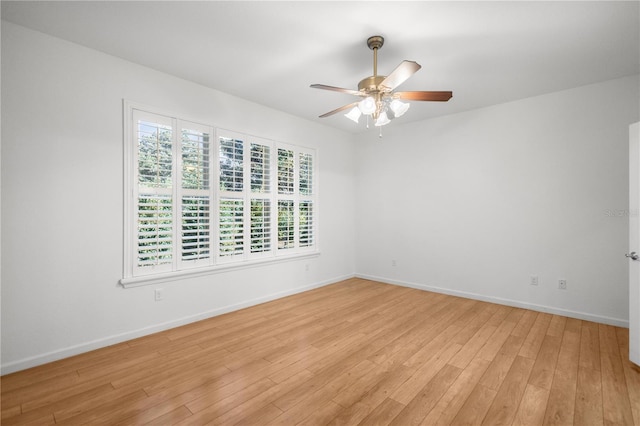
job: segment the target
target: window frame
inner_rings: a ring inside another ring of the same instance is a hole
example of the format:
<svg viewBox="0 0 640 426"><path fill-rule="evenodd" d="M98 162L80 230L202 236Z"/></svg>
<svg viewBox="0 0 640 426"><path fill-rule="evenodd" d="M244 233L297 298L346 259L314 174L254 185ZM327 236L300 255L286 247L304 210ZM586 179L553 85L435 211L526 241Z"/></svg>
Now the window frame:
<svg viewBox="0 0 640 426"><path fill-rule="evenodd" d="M194 120L185 119L149 106L123 100L124 180L124 253L122 277L119 282L126 288L218 273L235 269L242 269L320 255L319 238L318 153L315 149L254 136L241 132L228 130ZM172 259L170 267L142 270L137 264L138 236L136 227L138 222L138 140L136 134L138 127L136 117L146 115L171 120L173 139L178 145L172 147L173 156L171 181L172 189L173 223ZM183 221L183 192L194 192L182 189L182 128L193 130L207 130L209 134L208 202L209 206L209 259L183 260L183 243L182 239ZM281 198L278 193L278 151L281 147L294 151L294 165L293 176L294 192L285 199L294 199L294 247L283 251L278 249L278 203ZM230 256L220 256L220 203L226 199L243 200L243 253ZM224 137L234 137L243 141L243 191L222 191L220 184L220 140ZM268 250L252 251L252 200L268 200L270 212L269 222L270 246ZM254 143L269 148L269 175L270 192L252 191L252 153ZM301 198L312 203L312 216L311 232L313 243L307 247L300 247L299 206ZM303 153L311 155L312 165L311 194L301 197L299 158ZM186 124L196 128L186 127L180 124Z"/></svg>

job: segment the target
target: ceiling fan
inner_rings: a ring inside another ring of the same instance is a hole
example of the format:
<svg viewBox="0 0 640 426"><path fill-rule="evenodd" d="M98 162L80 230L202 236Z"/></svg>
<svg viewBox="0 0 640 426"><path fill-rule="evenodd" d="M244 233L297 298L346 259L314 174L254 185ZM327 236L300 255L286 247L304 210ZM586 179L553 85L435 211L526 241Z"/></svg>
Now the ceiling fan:
<svg viewBox="0 0 640 426"><path fill-rule="evenodd" d="M369 115L373 118L375 126L383 126L389 123L391 119L403 115L408 109L410 105L399 100L428 101L448 101L452 96L452 91L409 91L399 92L394 90L422 67L414 61L403 61L387 76L377 74L377 51L385 44L382 36L377 35L367 38L367 45L373 52L373 75L362 79L358 85L358 91L320 84L311 84L311 88L327 90L350 94L363 98L362 100L348 104L319 116L321 119L345 110L352 109L345 116L357 123L361 115L367 115L367 128Z"/></svg>

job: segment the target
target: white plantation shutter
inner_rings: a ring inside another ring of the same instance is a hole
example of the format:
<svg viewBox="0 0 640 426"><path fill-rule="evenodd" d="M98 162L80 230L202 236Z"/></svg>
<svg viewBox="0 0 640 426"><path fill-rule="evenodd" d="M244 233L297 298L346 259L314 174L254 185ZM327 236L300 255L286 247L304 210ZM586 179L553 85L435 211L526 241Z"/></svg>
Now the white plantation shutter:
<svg viewBox="0 0 640 426"><path fill-rule="evenodd" d="M251 172L250 176L251 184L251 192L254 193L265 194L270 192L271 182L271 166L270 162L271 156L271 148L267 145L256 143L251 143L250 162L250 168Z"/></svg>
<svg viewBox="0 0 640 426"><path fill-rule="evenodd" d="M302 196L309 196L313 194L313 159L312 154L303 152L299 154L299 194Z"/></svg>
<svg viewBox="0 0 640 426"><path fill-rule="evenodd" d="M278 249L281 250L290 249L294 248L295 233L294 201L290 200L280 200L278 203Z"/></svg>
<svg viewBox="0 0 640 426"><path fill-rule="evenodd" d="M136 184L134 188L136 205L136 220L135 235L136 257L133 269L143 274L172 270L174 252L173 199L174 155L174 122L169 118L134 110L133 115L133 128L135 144Z"/></svg>
<svg viewBox="0 0 640 426"><path fill-rule="evenodd" d="M181 123L189 128L182 128L181 152L182 156L182 189L204 190L208 191L210 187L210 138L209 129L197 125L193 123Z"/></svg>
<svg viewBox="0 0 640 426"><path fill-rule="evenodd" d="M277 168L278 182L278 251L294 249L295 245L295 227L294 204L294 194L295 186L294 182L295 170L295 157L293 149L278 148Z"/></svg>
<svg viewBox="0 0 640 426"><path fill-rule="evenodd" d="M180 122L181 126L181 182L180 186L181 202L181 259L182 267L208 265L211 257L210 236L211 210L210 160L211 150L210 143L211 137L209 128L193 123Z"/></svg>
<svg viewBox="0 0 640 426"><path fill-rule="evenodd" d="M219 209L219 255L222 257L243 255L244 251L244 200L236 199L221 199Z"/></svg>
<svg viewBox="0 0 640 426"><path fill-rule="evenodd" d="M187 196L182 196L181 239L181 258L183 262L192 261L200 261L209 259L211 255L210 248L210 204L209 197Z"/></svg>
<svg viewBox="0 0 640 426"><path fill-rule="evenodd" d="M186 270L205 271L213 270L218 265L267 260L276 256L288 257L317 251L317 194L315 183L317 176L315 151L220 129L209 126L149 112L125 103L127 113L125 186L130 197L125 198L126 224L124 285L182 275Z"/></svg>
<svg viewBox="0 0 640 426"><path fill-rule="evenodd" d="M293 150L278 148L278 194L294 194L294 154Z"/></svg>
<svg viewBox="0 0 640 426"><path fill-rule="evenodd" d="M299 189L298 220L298 241L300 247L311 247L314 243L314 220L313 197L314 192L313 179L313 173L314 167L312 154L308 152L300 152L298 158L299 181L298 182Z"/></svg>
<svg viewBox="0 0 640 426"><path fill-rule="evenodd" d="M298 233L300 247L308 247L313 245L313 237L314 239L313 230L313 203L310 201L300 201L299 206L299 235Z"/></svg>
<svg viewBox="0 0 640 426"><path fill-rule="evenodd" d="M152 268L156 270L162 265L166 265L164 269L168 269L172 262L173 257L173 209L171 196L152 194L139 194L138 200L137 243L137 261L136 266L139 268Z"/></svg>
<svg viewBox="0 0 640 426"><path fill-rule="evenodd" d="M272 252L272 218L271 209L272 203L271 196L271 183L272 179L271 174L272 168L271 159L271 147L268 142L259 140L253 140L250 145L250 182L251 190L249 195L250 201L250 252L253 257L267 255Z"/></svg>
<svg viewBox="0 0 640 426"><path fill-rule="evenodd" d="M250 231L251 249L251 253L261 253L271 251L271 203L269 199L251 199L251 227Z"/></svg>
<svg viewBox="0 0 640 426"><path fill-rule="evenodd" d="M219 166L220 172L219 177L220 187L220 191L242 192L244 188L244 141L238 138L221 136L219 139Z"/></svg>
<svg viewBox="0 0 640 426"><path fill-rule="evenodd" d="M245 153L245 136L233 132L219 131L218 140L218 169L219 191L220 197L217 210L218 220L218 254L220 262L226 262L243 260L245 252L245 187L246 173L248 169L246 165L247 157Z"/></svg>

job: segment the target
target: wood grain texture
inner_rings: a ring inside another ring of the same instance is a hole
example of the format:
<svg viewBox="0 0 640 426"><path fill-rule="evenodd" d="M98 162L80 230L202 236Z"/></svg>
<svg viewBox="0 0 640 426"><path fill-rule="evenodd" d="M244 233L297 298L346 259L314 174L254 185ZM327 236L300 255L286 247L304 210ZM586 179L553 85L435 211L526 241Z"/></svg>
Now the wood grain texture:
<svg viewBox="0 0 640 426"><path fill-rule="evenodd" d="M628 329L353 278L313 290L1 377L2 425L38 424L181 425L215 424L220 425L435 425L498 424L539 425L640 424L640 369L628 361Z"/></svg>

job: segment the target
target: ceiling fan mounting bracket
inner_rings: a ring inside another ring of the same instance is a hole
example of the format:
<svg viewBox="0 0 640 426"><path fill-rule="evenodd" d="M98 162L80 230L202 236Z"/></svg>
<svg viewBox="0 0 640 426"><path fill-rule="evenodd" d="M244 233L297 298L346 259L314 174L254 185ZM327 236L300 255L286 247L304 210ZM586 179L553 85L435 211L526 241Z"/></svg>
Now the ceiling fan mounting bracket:
<svg viewBox="0 0 640 426"><path fill-rule="evenodd" d="M384 43L384 39L383 37L378 35L379 36L372 36L367 39L367 43L368 47L372 50L381 48L382 47Z"/></svg>

